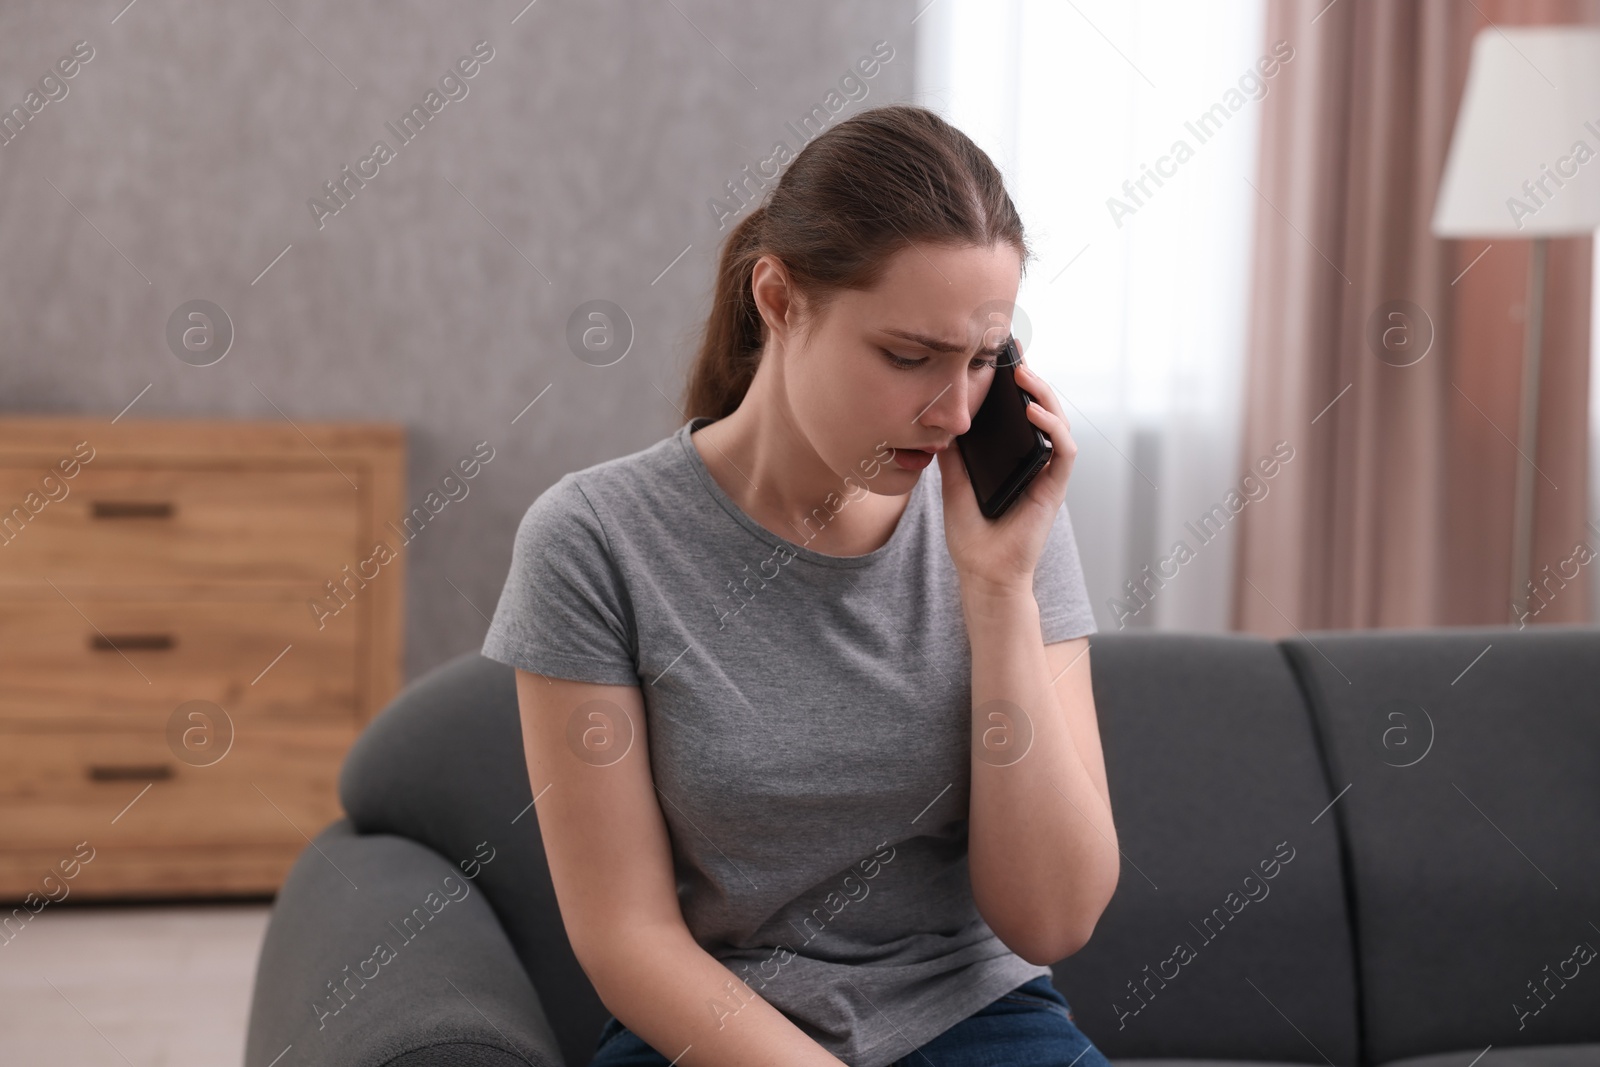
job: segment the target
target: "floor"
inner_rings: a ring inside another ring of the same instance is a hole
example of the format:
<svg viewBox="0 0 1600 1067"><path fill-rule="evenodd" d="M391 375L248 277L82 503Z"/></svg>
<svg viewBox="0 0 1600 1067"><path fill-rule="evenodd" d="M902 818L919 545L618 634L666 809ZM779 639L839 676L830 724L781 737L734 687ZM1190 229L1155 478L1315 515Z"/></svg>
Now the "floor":
<svg viewBox="0 0 1600 1067"><path fill-rule="evenodd" d="M0 946L0 1064L69 1064L75 1067L237 1067L242 1064L245 1032L256 961L271 905L222 903L201 905L50 906Z"/></svg>

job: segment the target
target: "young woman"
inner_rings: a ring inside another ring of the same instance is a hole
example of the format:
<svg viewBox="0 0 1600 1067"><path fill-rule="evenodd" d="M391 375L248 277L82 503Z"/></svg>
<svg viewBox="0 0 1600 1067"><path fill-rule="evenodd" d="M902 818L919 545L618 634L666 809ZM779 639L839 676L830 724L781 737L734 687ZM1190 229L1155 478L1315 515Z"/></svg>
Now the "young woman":
<svg viewBox="0 0 1600 1067"><path fill-rule="evenodd" d="M1108 1067L1050 981L1050 965L1084 946L1118 883L1119 857L1090 683L1086 636L1096 630L1063 497L1076 450L1061 405L1046 382L1021 363L1017 381L1039 400L1028 416L1054 443L1050 463L998 522L982 517L954 440L966 431L990 384L1028 253L1018 216L989 157L930 110L899 105L866 110L814 138L725 241L712 312L685 395L686 423L655 446L563 476L527 509L483 654L516 667L525 746L539 825L566 931L579 961L610 1012L592 1064L727 1067L908 1064Z"/></svg>

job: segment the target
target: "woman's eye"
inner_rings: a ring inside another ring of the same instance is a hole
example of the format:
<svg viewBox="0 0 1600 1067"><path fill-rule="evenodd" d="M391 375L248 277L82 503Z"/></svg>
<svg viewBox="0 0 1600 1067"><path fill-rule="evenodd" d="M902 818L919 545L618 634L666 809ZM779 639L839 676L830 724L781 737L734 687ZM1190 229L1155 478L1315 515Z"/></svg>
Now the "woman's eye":
<svg viewBox="0 0 1600 1067"><path fill-rule="evenodd" d="M900 357L886 350L880 350L885 357L894 367L909 369L919 367L927 363L928 359L912 360ZM997 364L997 359L988 359L974 358L971 369L976 370L987 368L994 368Z"/></svg>

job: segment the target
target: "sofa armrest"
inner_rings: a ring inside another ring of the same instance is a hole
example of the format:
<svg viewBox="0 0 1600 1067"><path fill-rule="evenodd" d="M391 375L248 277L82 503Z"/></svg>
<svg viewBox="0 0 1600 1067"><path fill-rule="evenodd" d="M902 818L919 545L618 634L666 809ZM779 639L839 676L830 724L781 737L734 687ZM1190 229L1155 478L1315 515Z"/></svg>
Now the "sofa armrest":
<svg viewBox="0 0 1600 1067"><path fill-rule="evenodd" d="M476 1067L566 1067L537 995L487 900L449 860L410 839L392 835L357 835L346 818L328 825L297 859L277 897L257 965L246 1043L245 1067L332 1067L428 1067L435 1064L470 1064Z"/></svg>

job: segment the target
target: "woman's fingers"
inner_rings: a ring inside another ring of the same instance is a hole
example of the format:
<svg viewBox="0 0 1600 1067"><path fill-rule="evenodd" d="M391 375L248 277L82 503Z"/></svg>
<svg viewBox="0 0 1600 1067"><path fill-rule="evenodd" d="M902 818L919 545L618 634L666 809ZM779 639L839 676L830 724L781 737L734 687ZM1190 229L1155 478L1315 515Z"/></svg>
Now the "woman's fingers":
<svg viewBox="0 0 1600 1067"><path fill-rule="evenodd" d="M1035 397L1036 401L1067 424L1070 431L1070 424L1060 402L1048 382L1024 363L1019 363L1016 368L1018 383Z"/></svg>

